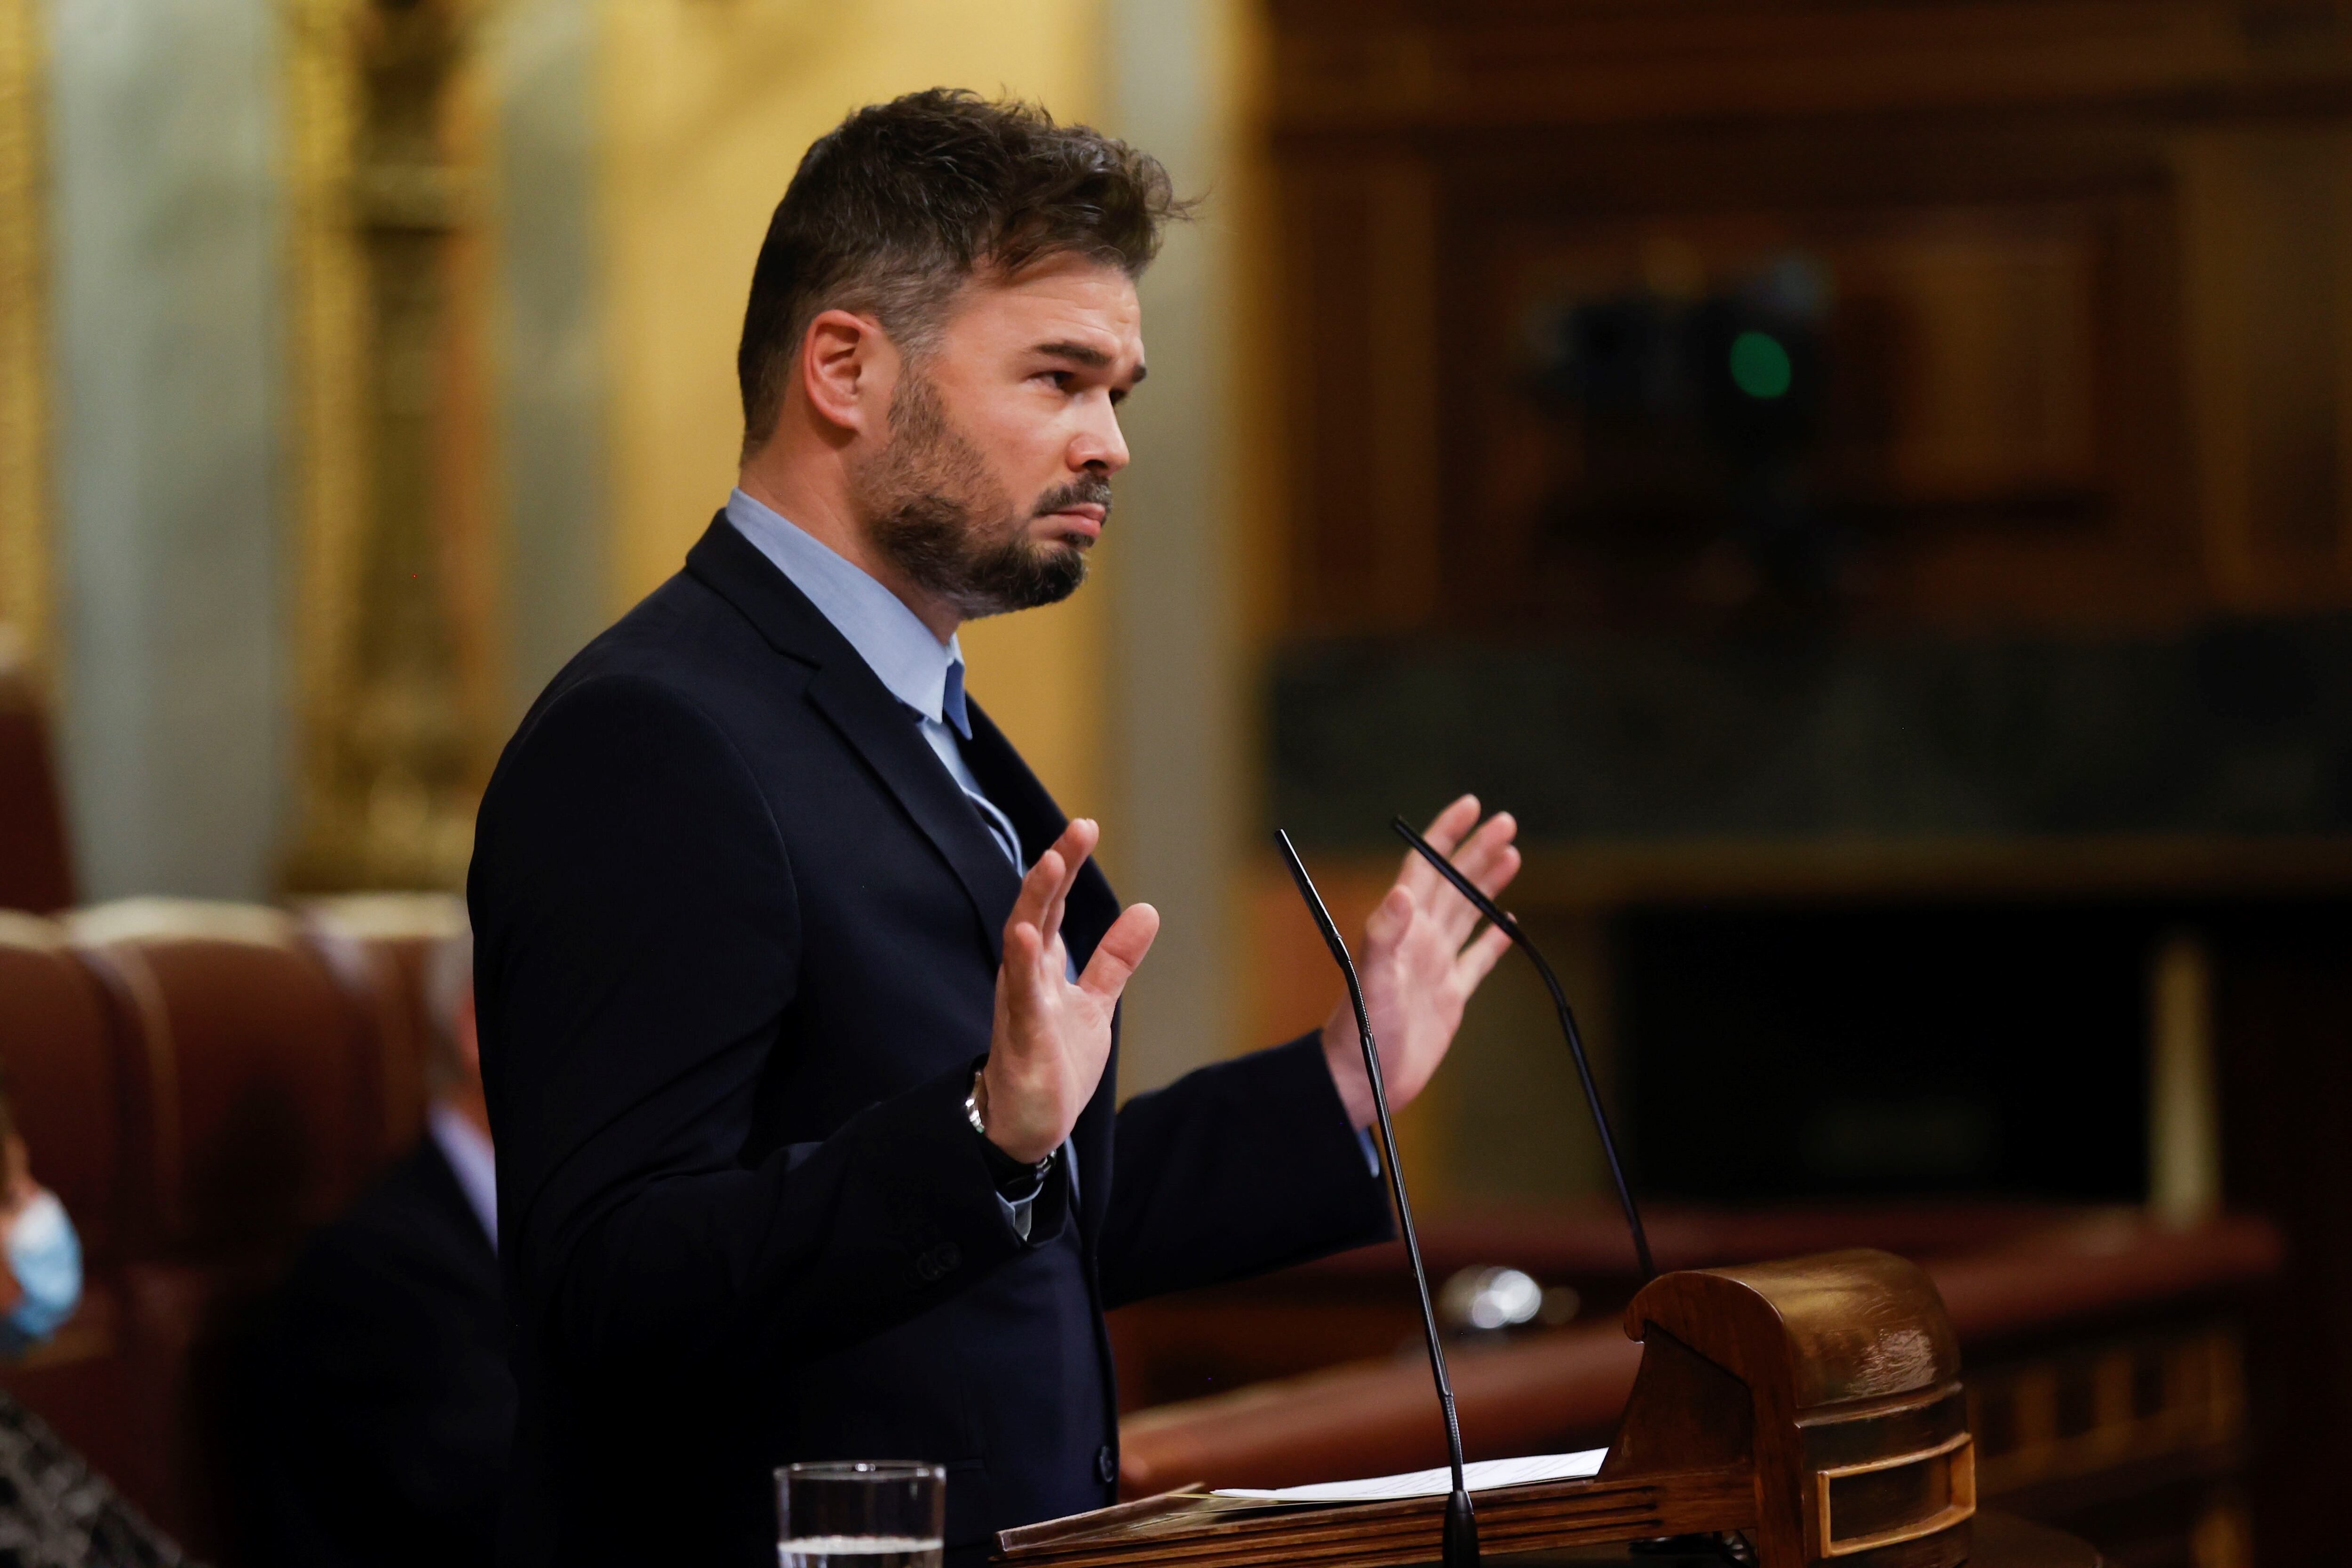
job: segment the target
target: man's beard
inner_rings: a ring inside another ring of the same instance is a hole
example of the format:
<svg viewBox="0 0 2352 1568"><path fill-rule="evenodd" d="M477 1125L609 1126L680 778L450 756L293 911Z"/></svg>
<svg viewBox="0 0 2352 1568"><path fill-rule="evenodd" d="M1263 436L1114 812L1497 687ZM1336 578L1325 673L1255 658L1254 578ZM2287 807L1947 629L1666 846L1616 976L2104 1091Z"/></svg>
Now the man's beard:
<svg viewBox="0 0 2352 1568"><path fill-rule="evenodd" d="M857 487L856 504L874 546L917 586L949 602L967 619L1056 603L1075 592L1087 575L1084 544L1068 539L1038 542L1028 534L1031 519L1085 503L1108 508L1111 495L1108 479L1091 477L1050 490L1024 514L990 477L981 453L950 424L934 386L911 373L894 397L889 415L890 442Z"/></svg>

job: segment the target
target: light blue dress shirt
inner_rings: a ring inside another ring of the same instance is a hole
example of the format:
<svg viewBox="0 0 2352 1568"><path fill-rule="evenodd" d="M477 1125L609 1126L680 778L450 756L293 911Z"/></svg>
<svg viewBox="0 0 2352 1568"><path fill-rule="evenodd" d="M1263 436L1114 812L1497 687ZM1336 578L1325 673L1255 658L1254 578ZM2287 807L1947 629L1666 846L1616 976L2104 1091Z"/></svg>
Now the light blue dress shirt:
<svg viewBox="0 0 2352 1568"><path fill-rule="evenodd" d="M1023 868L1016 835L1008 818L982 794L961 752L959 738L970 739L971 730L963 686L964 666L958 638L941 644L895 593L808 533L740 489L731 491L726 510L730 522L797 586L852 646L891 693L913 713L928 743L982 815L984 823L1017 869Z"/></svg>
<svg viewBox="0 0 2352 1568"><path fill-rule="evenodd" d="M806 532L739 489L731 491L726 510L730 522L809 598L917 721L926 741L971 803L1017 873L1025 871L1016 833L1007 816L982 793L961 753L960 741L971 735L959 639L940 643L908 606L885 585ZM1029 1232L1034 1193L1024 1198L1003 1200L1009 1220L1024 1241ZM1075 1153L1066 1141L1059 1163L1076 1190Z"/></svg>
<svg viewBox="0 0 2352 1568"><path fill-rule="evenodd" d="M490 1138L456 1108L437 1100L429 1104L426 1115L428 1131L456 1178L468 1204L495 1248L498 1239L495 1152Z"/></svg>

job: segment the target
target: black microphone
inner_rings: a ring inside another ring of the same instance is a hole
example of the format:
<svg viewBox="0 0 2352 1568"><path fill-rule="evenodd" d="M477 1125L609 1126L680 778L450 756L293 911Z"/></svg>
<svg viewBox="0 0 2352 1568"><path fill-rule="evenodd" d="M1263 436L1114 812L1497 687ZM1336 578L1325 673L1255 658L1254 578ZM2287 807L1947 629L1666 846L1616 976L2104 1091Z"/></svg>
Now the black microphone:
<svg viewBox="0 0 2352 1568"><path fill-rule="evenodd" d="M1379 1056L1358 976L1343 939L1286 832L1278 828L1275 837L1303 898L1343 974L1354 1013L1385 1157L1385 1163L1418 1292L1430 1363L1444 1419L1453 1485L1444 1513L1441 1562L1444 1568L1476 1568L1480 1559L1475 1516L1465 1479L1463 1452L1454 1402L1400 1161Z"/></svg>
<svg viewBox="0 0 2352 1568"><path fill-rule="evenodd" d="M1550 993L1632 1235L1642 1277L1645 1283L1656 1274L1644 1227L1624 1172L1611 1128L1570 1005L1554 971L1510 914L1501 909L1402 817L1394 816L1391 826L1478 910L1529 958Z"/></svg>

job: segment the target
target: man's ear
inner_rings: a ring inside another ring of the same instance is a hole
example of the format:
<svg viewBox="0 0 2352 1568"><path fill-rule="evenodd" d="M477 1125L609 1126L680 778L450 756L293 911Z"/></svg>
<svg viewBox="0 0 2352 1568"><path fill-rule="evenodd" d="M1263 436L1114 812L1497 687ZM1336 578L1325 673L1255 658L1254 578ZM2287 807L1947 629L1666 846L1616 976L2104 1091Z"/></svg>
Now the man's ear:
<svg viewBox="0 0 2352 1568"><path fill-rule="evenodd" d="M814 319L803 341L799 368L803 388L817 418L846 434L864 434L879 428L879 422L887 417L890 384L895 380L898 355L876 320L837 309L823 311Z"/></svg>

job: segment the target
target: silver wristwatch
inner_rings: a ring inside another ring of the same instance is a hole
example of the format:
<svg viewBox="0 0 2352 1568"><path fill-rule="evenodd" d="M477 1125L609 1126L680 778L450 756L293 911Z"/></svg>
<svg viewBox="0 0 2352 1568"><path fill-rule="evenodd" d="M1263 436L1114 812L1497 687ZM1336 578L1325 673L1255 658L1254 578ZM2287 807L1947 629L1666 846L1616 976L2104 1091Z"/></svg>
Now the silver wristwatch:
<svg viewBox="0 0 2352 1568"><path fill-rule="evenodd" d="M978 1103L978 1093L983 1068L976 1071L964 1102L965 1114L972 1130L985 1141L988 1137L988 1131ZM1047 1173L1058 1152L1058 1149L1051 1152L1032 1167L1040 1179ZM990 1142L989 1147L995 1150L1007 1162L1016 1166L1022 1163Z"/></svg>

